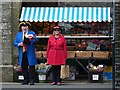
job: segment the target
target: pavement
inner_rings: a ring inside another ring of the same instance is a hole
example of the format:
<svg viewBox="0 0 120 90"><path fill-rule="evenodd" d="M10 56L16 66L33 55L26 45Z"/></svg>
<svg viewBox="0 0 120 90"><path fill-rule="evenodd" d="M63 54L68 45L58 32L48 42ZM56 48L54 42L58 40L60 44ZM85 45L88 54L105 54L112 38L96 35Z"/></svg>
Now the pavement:
<svg viewBox="0 0 120 90"><path fill-rule="evenodd" d="M58 86L59 85L51 85L51 83L35 83L35 85L21 85L21 83L15 83L11 82L13 83L7 82L9 83L5 82L7 83L0 83L0 85L2 88L2 90L22 90L20 89L25 90L51 90L49 89L54 90L60 90L58 89L63 90L69 89L70 90L76 90L74 89L78 90L76 89L81 90L112 90L112 83L111 82L99 83L93 83L83 82L77 83L79 82L75 83L72 82L72 83L63 82L62 85Z"/></svg>

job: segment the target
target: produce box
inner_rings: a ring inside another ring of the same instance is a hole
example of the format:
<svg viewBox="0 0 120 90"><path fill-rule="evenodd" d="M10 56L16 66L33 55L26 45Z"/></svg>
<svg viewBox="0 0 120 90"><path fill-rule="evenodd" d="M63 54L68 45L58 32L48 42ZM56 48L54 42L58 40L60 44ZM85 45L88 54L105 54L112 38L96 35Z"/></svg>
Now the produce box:
<svg viewBox="0 0 120 90"><path fill-rule="evenodd" d="M78 51L80 52L76 52L76 57L81 58L90 58L92 55L92 51Z"/></svg>
<svg viewBox="0 0 120 90"><path fill-rule="evenodd" d="M68 58L74 58L75 56L75 51L67 51Z"/></svg>
<svg viewBox="0 0 120 90"><path fill-rule="evenodd" d="M108 58L109 56L109 52L107 51L93 51L93 57L96 58Z"/></svg>

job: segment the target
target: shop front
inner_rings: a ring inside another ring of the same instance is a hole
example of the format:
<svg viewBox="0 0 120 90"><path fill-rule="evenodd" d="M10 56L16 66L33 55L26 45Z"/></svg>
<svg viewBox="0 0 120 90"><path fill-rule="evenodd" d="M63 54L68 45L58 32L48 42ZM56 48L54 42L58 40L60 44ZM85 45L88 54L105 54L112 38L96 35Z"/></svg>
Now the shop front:
<svg viewBox="0 0 120 90"><path fill-rule="evenodd" d="M68 57L66 62L69 67L69 76L66 80L78 81L85 80L90 81L92 80L96 82L97 80L101 80L105 81L108 80L112 80L112 48L111 41L112 37L111 30L111 12L110 7L22 7L21 18L20 16L20 21L29 21L32 25L31 29L36 32L37 37L39 40L39 42L35 44L36 50L36 55L38 62L38 64L45 63L46 61L46 51L47 41L50 35L52 35L52 30L55 25L59 25L61 29L61 32L65 37L67 41L67 49ZM91 76L91 72L95 72L95 74L92 74L96 77ZM88 67L89 65L93 65L89 68ZM99 78L99 74L100 72L100 76Z"/></svg>

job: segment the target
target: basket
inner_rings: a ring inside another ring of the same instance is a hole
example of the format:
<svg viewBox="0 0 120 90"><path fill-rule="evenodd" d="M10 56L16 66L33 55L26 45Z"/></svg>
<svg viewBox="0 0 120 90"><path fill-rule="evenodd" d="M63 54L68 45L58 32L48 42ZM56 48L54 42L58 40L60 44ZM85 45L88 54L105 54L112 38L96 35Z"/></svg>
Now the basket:
<svg viewBox="0 0 120 90"><path fill-rule="evenodd" d="M75 56L75 51L67 51L68 58L74 58Z"/></svg>
<svg viewBox="0 0 120 90"><path fill-rule="evenodd" d="M93 51L93 57L96 58L108 58L109 56L109 52L107 51Z"/></svg>
<svg viewBox="0 0 120 90"><path fill-rule="evenodd" d="M81 58L90 58L92 55L92 51L78 51L80 52L76 52L76 57Z"/></svg>
<svg viewBox="0 0 120 90"><path fill-rule="evenodd" d="M36 58L41 58L42 56L42 52L40 51L36 51Z"/></svg>

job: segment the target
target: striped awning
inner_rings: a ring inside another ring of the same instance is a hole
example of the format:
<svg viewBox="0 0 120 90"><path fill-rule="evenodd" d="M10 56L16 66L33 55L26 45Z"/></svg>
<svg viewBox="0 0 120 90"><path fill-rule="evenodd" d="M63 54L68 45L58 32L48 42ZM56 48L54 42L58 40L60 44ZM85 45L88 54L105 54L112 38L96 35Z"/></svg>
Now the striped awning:
<svg viewBox="0 0 120 90"><path fill-rule="evenodd" d="M79 21L80 22L98 22L96 21L100 22L105 21L103 22L107 21L110 22L110 7L22 7L21 18L20 16L20 21L22 21L39 22L37 21L41 22L45 21L54 22L52 21L57 22L63 22L61 21L68 22L66 21L73 22L71 21L75 22Z"/></svg>

